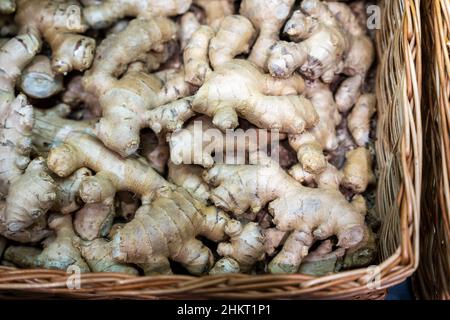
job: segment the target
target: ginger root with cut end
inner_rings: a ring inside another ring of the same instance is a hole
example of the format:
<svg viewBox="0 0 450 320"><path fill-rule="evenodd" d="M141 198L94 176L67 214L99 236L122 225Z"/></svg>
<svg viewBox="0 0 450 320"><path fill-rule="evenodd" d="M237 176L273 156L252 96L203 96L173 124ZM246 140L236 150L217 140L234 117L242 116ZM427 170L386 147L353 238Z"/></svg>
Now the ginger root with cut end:
<svg viewBox="0 0 450 320"><path fill-rule="evenodd" d="M343 59L350 46L349 39L347 34L324 3L318 0L304 0L301 4L301 9L294 12L292 16L287 22L283 31L295 42L278 41L271 49L268 61L268 69L273 76L280 77L286 77L293 73L297 68L303 74L309 78L316 79L321 78L324 82L329 83L334 79L335 74L341 73L343 66Z"/></svg>
<svg viewBox="0 0 450 320"><path fill-rule="evenodd" d="M33 60L22 72L21 80L19 85L23 92L33 98L42 99L50 97L58 93L63 90L63 79L62 75L54 73L51 66L51 62L49 58L42 55L38 55Z"/></svg>
<svg viewBox="0 0 450 320"><path fill-rule="evenodd" d="M154 16L175 16L185 13L189 8L193 0L110 0L106 0L96 4L92 4L85 7L83 13L87 22L92 28L97 29L108 27L118 20L127 17L150 18Z"/></svg>
<svg viewBox="0 0 450 320"><path fill-rule="evenodd" d="M267 62L271 47L279 40L279 33L290 13L295 1L293 0L242 0L240 8L240 14L248 18L252 23L258 32L258 37L253 47L248 59L260 67L267 71Z"/></svg>
<svg viewBox="0 0 450 320"><path fill-rule="evenodd" d="M202 180L203 168L199 166L193 165L186 165L182 164L176 165L169 161L168 164L168 180L178 186L183 188L195 197L205 202L206 203L209 197L209 186Z"/></svg>
<svg viewBox="0 0 450 320"><path fill-rule="evenodd" d="M217 275L235 273L241 273L240 267L238 262L232 258L228 257L224 257L224 258L219 259L214 265L209 272L209 275Z"/></svg>
<svg viewBox="0 0 450 320"><path fill-rule="evenodd" d="M131 266L119 263L114 260L112 256L112 248L111 243L104 239L96 239L92 241L81 241L79 246L81 254L89 266L92 272L115 272L124 273L137 276L139 273L137 269Z"/></svg>
<svg viewBox="0 0 450 320"><path fill-rule="evenodd" d="M368 185L375 182L375 177L372 170L372 161L370 152L367 148L359 147L346 153L346 161L343 170L343 176L341 184L346 188L356 193L361 193L365 191Z"/></svg>
<svg viewBox="0 0 450 320"><path fill-rule="evenodd" d="M205 174L204 178L216 188L211 190L211 200L219 207L240 215L248 210L258 211L269 202L269 211L277 228L282 231L292 231L284 244L283 248L269 264L270 273L295 273L315 240L322 240L336 234L338 241L338 246L347 249L357 245L362 241L365 228L364 218L338 191L327 189L316 189L303 187L288 175L275 163L263 159L261 165L241 166L216 165Z"/></svg>
<svg viewBox="0 0 450 320"><path fill-rule="evenodd" d="M43 250L35 247L24 246L10 245L5 251L4 256L4 260L9 262L13 264L17 267L24 268L31 268L36 267L36 259L41 253Z"/></svg>
<svg viewBox="0 0 450 320"><path fill-rule="evenodd" d="M89 267L83 259L77 246L80 240L76 235L73 229L72 222L72 217L69 215L60 215L54 214L49 217L49 227L55 232L56 237L47 243L44 249L35 259L35 266L50 269L68 270L72 266L77 267L80 272L88 272L90 271Z"/></svg>
<svg viewBox="0 0 450 320"><path fill-rule="evenodd" d="M152 75L145 72L139 64L133 64L119 80L118 78L123 72L125 67L131 63L140 60L141 56L156 46L160 46L174 37L176 33L176 25L169 19L159 17L150 19L138 19L132 20L124 31L108 36L99 47L92 68L84 74L83 86L98 98L102 111L102 116L95 129L97 135L107 147L117 152L124 157L135 153L139 146L139 132L141 128L152 126L158 132L169 127L180 126L180 122L193 115L186 100L176 101L166 107L161 106L189 95L192 88L185 83L183 70L168 70ZM110 61L116 61L112 65Z"/></svg>
<svg viewBox="0 0 450 320"><path fill-rule="evenodd" d="M183 53L183 59L186 66L186 73L185 80L190 83L197 86L201 86L204 82L207 76L211 74L212 70L230 61L239 54L247 53L254 38L255 31L250 21L246 18L240 15L231 15L224 18L221 22L217 30L207 26L201 26L192 36L188 44Z"/></svg>
<svg viewBox="0 0 450 320"><path fill-rule="evenodd" d="M75 0L17 0L17 7L15 20L21 32L31 33L41 41L42 37L50 45L52 52L52 68L57 73L66 73L72 70L77 70L82 71L90 67L94 56L95 44L95 40L91 38L78 34L86 31L88 27L82 16L82 8Z"/></svg>
<svg viewBox="0 0 450 320"><path fill-rule="evenodd" d="M221 256L233 258L239 265L239 270L245 273L249 272L257 261L264 259L265 254L265 235L262 228L256 223L250 222L242 226L241 222L234 220L227 221L225 228L225 233L231 238L226 242L220 242L217 248L217 253Z"/></svg>
<svg viewBox="0 0 450 320"><path fill-rule="evenodd" d="M327 274L336 272L339 267L339 263L344 255L345 253L345 249L339 248L333 251L333 244L330 240L326 240L321 243L317 249L307 255L300 266L299 273L311 275L316 276L322 276Z"/></svg>
<svg viewBox="0 0 450 320"><path fill-rule="evenodd" d="M207 79L195 96L193 103L193 110L207 115L213 118L213 124L223 130L236 128L238 124L238 115L261 128L270 129L277 129L282 132L295 134L302 133L305 129L313 127L318 121L318 116L310 101L302 96L293 94L302 90L304 85L300 77L295 76L290 78L277 80L268 75L264 74L262 70L250 62L243 60L233 60L218 67ZM283 94L292 94L288 96L279 96Z"/></svg>
<svg viewBox="0 0 450 320"><path fill-rule="evenodd" d="M84 206L84 207L75 213L73 223L74 229L81 239L86 240L93 240L102 237L106 237L109 233L112 226L115 213L113 205L104 203L91 203Z"/></svg>
<svg viewBox="0 0 450 320"><path fill-rule="evenodd" d="M223 19L228 16L234 13L234 0L193 0L193 4L194 4L204 10L206 17L206 24L213 28L217 28L220 24Z"/></svg>
<svg viewBox="0 0 450 320"><path fill-rule="evenodd" d="M376 111L376 99L375 95L371 94L362 94L359 98L348 117L348 121L347 126L352 135L354 140L358 146L362 147L366 146L369 141L370 127L370 122L372 117Z"/></svg>
<svg viewBox="0 0 450 320"><path fill-rule="evenodd" d="M0 14L9 14L13 13L16 9L16 0L0 0Z"/></svg>

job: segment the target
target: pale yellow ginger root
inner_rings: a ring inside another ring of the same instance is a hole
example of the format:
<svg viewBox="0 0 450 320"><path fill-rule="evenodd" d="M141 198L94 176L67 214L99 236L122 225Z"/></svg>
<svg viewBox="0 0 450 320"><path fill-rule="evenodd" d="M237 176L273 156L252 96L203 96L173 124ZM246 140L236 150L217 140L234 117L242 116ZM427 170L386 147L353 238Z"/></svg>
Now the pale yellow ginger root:
<svg viewBox="0 0 450 320"><path fill-rule="evenodd" d="M49 58L42 55L37 55L27 67L23 70L19 86L24 93L33 98L41 99L50 97L58 93L63 90L63 83L62 75L54 73L51 66L51 62Z"/></svg>
<svg viewBox="0 0 450 320"><path fill-rule="evenodd" d="M70 0L16 0L17 4L17 8L15 20L21 32L31 33L41 41L44 39L50 46L52 50L52 68L57 73L66 73L72 70L78 70L82 71L90 67L94 56L95 44L95 40L79 34L85 32L88 27L82 16L81 7L76 1Z"/></svg>
<svg viewBox="0 0 450 320"><path fill-rule="evenodd" d="M356 75L351 77L346 78L340 85L338 89L335 94L335 100L338 107L339 111L343 113L348 112L351 108L356 102L361 94L361 86L364 80L364 75Z"/></svg>
<svg viewBox="0 0 450 320"><path fill-rule="evenodd" d="M77 237L73 229L72 222L72 217L69 215L60 215L54 214L49 217L49 227L55 232L56 237L50 240L45 246L42 252L36 257L35 262L36 266L41 268L52 269L67 270L71 267L77 267L79 272L88 272L90 271L89 267L82 257L77 246L81 240Z"/></svg>
<svg viewBox="0 0 450 320"><path fill-rule="evenodd" d="M193 12L186 12L180 19L180 28L178 32L178 36L180 43L180 50L184 50L192 36L201 26L201 25L196 16Z"/></svg>
<svg viewBox="0 0 450 320"><path fill-rule="evenodd" d="M277 164L268 161L266 165L238 166L216 165L203 177L216 188L211 190L211 199L217 206L240 215L249 209L256 212L269 202L269 211L277 228L282 231L291 231L282 249L270 263L269 267L270 273L295 273L315 240L324 240L335 234L338 239L338 246L347 249L354 247L362 241L365 230L364 218L338 191L327 189L316 189L303 187L283 171Z"/></svg>
<svg viewBox="0 0 450 320"><path fill-rule="evenodd" d="M238 124L238 115L244 118L258 127L268 129L276 129L285 133L301 133L306 129L313 127L318 121L318 116L309 100L299 95L295 95L296 92L302 91L304 84L300 77L295 76L287 79L276 79L264 73L260 68L245 60L233 60L220 66L215 70L196 94L193 103L193 110L213 118L213 124L223 130L236 128ZM286 97L282 94L292 94Z"/></svg>
<svg viewBox="0 0 450 320"><path fill-rule="evenodd" d="M99 47L92 68L84 74L83 84L86 90L98 97L102 112L102 117L96 127L96 133L106 146L124 156L128 156L136 152L140 142L139 135L140 129L149 126L157 132L172 126L179 126L184 119L193 115L190 109L186 109L186 101L165 108L160 106L186 96L190 95L190 88L184 81L184 75L183 71L166 70L155 75L147 74L139 64L133 64L121 78L117 79L123 72L125 67L131 63L141 59L142 55L174 38L176 31L176 25L168 19L158 17L150 19L136 19L130 22L125 30L117 34L112 34L103 41ZM112 65L111 61L116 61Z"/></svg>
<svg viewBox="0 0 450 320"><path fill-rule="evenodd" d="M224 258L219 259L210 270L209 273L211 275L217 275L235 273L240 273L241 271L238 262L232 258L228 257L224 257Z"/></svg>
<svg viewBox="0 0 450 320"><path fill-rule="evenodd" d="M198 199L202 200L206 203L209 197L209 186L202 180L203 168L195 165L186 165L182 164L176 165L169 161L168 164L168 180L176 185L185 189L191 194Z"/></svg>
<svg viewBox="0 0 450 320"><path fill-rule="evenodd" d="M92 272L116 272L130 274L135 276L139 274L138 270L131 266L119 263L114 260L112 256L112 248L111 243L104 239L96 239L92 241L82 241L79 246L81 254L89 266Z"/></svg>
<svg viewBox="0 0 450 320"><path fill-rule="evenodd" d="M336 190L338 190L341 184L342 180L342 172L334 166L327 162L325 169L319 173L315 174L307 171L299 164L295 165L289 169L289 173L292 177L303 185L310 187L316 187L324 189L326 188Z"/></svg>
<svg viewBox="0 0 450 320"><path fill-rule="evenodd" d="M45 159L41 158L37 158L30 163L23 174L13 181L9 189L8 195L6 199L4 208L0 214L0 231L2 235L8 238L14 239L16 232L20 234L20 231L32 225L34 221L42 217L52 206L57 197L57 187L48 170L45 163Z"/></svg>
<svg viewBox="0 0 450 320"><path fill-rule="evenodd" d="M86 205L74 214L73 223L74 229L81 239L86 240L93 240L97 238L104 237L108 235L112 226L115 213L113 205L104 203L91 203Z"/></svg>
<svg viewBox="0 0 450 320"><path fill-rule="evenodd" d="M333 80L336 74L341 73L343 66L343 59L350 45L347 33L346 33L325 4L318 0L304 0L301 4L301 9L294 12L292 16L287 22L285 26L284 31L294 42L279 41L272 47L268 61L268 68L271 74L277 77L286 77L293 73L297 68L303 74L309 78L316 79L321 78L324 82L329 83Z"/></svg>
<svg viewBox="0 0 450 320"><path fill-rule="evenodd" d="M13 13L16 9L16 0L0 0L0 13L3 14L9 14Z"/></svg>
<svg viewBox="0 0 450 320"><path fill-rule="evenodd" d="M368 185L375 182L375 177L372 170L372 163L371 156L369 150L363 147L359 147L346 153L346 161L343 170L343 178L341 184L346 188L356 193L361 193L365 191Z"/></svg>
<svg viewBox="0 0 450 320"><path fill-rule="evenodd" d="M113 256L121 262L128 263L151 263L155 272L168 273L170 269L168 258L179 262L187 268L191 273L198 274L208 271L213 263L212 252L194 237L202 235L214 241L221 241L225 238L224 230L225 224L229 219L225 214L213 207L207 207L201 201L194 198L182 189L176 187L163 179L142 159L124 159L107 149L100 143L90 136L69 131L62 140L62 144L52 149L48 157L48 164L52 171L62 177L69 176L76 168L87 167L97 172L96 176L84 179L80 192L81 198L87 203L98 203L112 198L117 190L128 190L141 196L143 204L136 213L135 218L116 233L113 240Z"/></svg>
<svg viewBox="0 0 450 320"><path fill-rule="evenodd" d="M31 268L36 267L36 258L41 254L42 250L38 248L25 246L11 245L5 251L4 256L4 260L11 263L17 267L24 268Z"/></svg>
<svg viewBox="0 0 450 320"><path fill-rule="evenodd" d="M280 30L283 26L290 13L295 1L293 0L242 0L240 8L240 14L248 18L252 23L258 32L258 37L253 47L248 59L260 67L267 71L267 61L270 51L271 46L275 44L279 39Z"/></svg>
<svg viewBox="0 0 450 320"><path fill-rule="evenodd" d="M359 98L352 110L348 116L348 121L347 125L349 130L350 131L355 142L358 146L362 147L366 146L369 141L370 127L371 127L370 122L372 117L376 111L376 98L374 94L362 94Z"/></svg>
<svg viewBox="0 0 450 320"><path fill-rule="evenodd" d="M246 18L240 15L231 15L223 19L215 32L213 28L206 26L201 26L192 36L188 44L183 53L183 58L186 68L186 73L185 80L193 85L200 86L204 83L205 78L215 69L219 66L230 61L239 54L247 53L253 41L255 35L255 31L250 21Z"/></svg>
<svg viewBox="0 0 450 320"><path fill-rule="evenodd" d="M101 116L101 110L99 102L97 98L93 94L86 91L83 86L82 81L82 76L78 75L71 79L67 85L66 89L62 95L62 101L66 104L72 107L77 107L82 105L85 111L84 114L85 114L84 118L95 118Z"/></svg>
<svg viewBox="0 0 450 320"><path fill-rule="evenodd" d="M139 154L146 158L149 163L153 169L155 169L159 174L165 174L167 162L170 156L169 144L167 142L164 134L157 135L152 132L149 132L141 135L141 144Z"/></svg>
<svg viewBox="0 0 450 320"><path fill-rule="evenodd" d="M235 9L234 6L234 0L193 0L193 3L204 10L206 17L206 24L213 28L217 28L220 24L223 19L228 16L233 14Z"/></svg>
<svg viewBox="0 0 450 320"><path fill-rule="evenodd" d="M189 8L191 4L192 0L109 0L105 0L100 3L88 5L83 11L84 17L89 25L91 27L96 29L108 27L118 20L127 17L131 17L150 18L154 16L175 16L185 13Z"/></svg>
<svg viewBox="0 0 450 320"><path fill-rule="evenodd" d="M256 262L262 260L265 255L265 239L263 230L257 223L251 222L247 223L244 227L238 220L230 220L225 227L225 233L231 238L226 242L219 243L217 249L217 253L221 256L234 258L233 259L238 262L240 271L246 273L250 271Z"/></svg>

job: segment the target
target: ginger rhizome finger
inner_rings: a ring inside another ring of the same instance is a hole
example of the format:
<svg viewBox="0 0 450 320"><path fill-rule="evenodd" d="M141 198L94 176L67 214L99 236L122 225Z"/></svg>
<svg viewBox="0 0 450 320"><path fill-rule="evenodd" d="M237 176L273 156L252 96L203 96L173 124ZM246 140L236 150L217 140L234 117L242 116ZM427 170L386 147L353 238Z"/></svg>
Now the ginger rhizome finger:
<svg viewBox="0 0 450 320"><path fill-rule="evenodd" d="M302 86L303 82L296 77L280 80L276 80L248 61L235 59L218 67L207 79L195 96L193 103L193 110L207 115L213 119L213 124L223 130L236 128L238 124L238 115L261 128L278 130L285 133L300 133L316 124L319 118L310 101L302 96L293 94ZM293 95L283 96L288 90Z"/></svg>
<svg viewBox="0 0 450 320"><path fill-rule="evenodd" d="M139 148L139 133L141 128L150 127L162 130L164 126L177 125L185 119L193 115L190 110L180 110L180 105L170 106L169 109L176 112L164 112L165 108L160 107L165 104L190 95L190 88L184 81L184 70L166 70L157 74L149 74L138 64L129 67L126 73L122 75L126 67L131 63L140 60L142 56L156 46L159 46L174 38L176 33L176 25L168 19L157 17L158 18L132 20L124 31L108 36L99 47L92 68L85 73L83 81L84 88L98 98L102 111L102 117L96 127L96 134L106 146L124 156L129 156ZM187 105L181 102L183 108ZM116 61L115 65L109 62ZM155 121L149 119L154 117ZM152 111L158 112L156 115Z"/></svg>
<svg viewBox="0 0 450 320"><path fill-rule="evenodd" d="M286 77L293 73L297 68L303 74L309 78L316 79L320 78L325 82L329 83L334 79L334 75L340 73L343 67L343 59L350 46L349 40L347 34L324 3L318 0L306 0L301 3L301 10L296 10L287 22L283 31L295 42L278 41L272 48L268 60L268 68L271 74L278 77Z"/></svg>
<svg viewBox="0 0 450 320"><path fill-rule="evenodd" d="M186 12L180 19L180 27L178 36L180 43L180 50L184 50L189 41L194 33L202 26L193 12Z"/></svg>
<svg viewBox="0 0 450 320"><path fill-rule="evenodd" d="M89 266L92 272L116 272L129 274L137 276L139 273L137 269L131 266L119 263L114 260L112 254L112 247L111 243L104 239L97 239L90 241L80 241L79 247L82 256Z"/></svg>
<svg viewBox="0 0 450 320"><path fill-rule="evenodd" d="M94 56L95 44L95 40L79 34L86 31L88 27L83 18L81 6L75 1L69 0L59 0L55 1L45 0L17 0L17 8L15 18L16 23L18 24L20 33L31 33L42 42L43 38L50 46L52 50L52 67L55 72L60 73L66 73L72 70L84 70L90 67Z"/></svg>
<svg viewBox="0 0 450 320"><path fill-rule="evenodd" d="M348 121L347 125L350 132L354 140L357 145L362 147L366 146L369 141L369 136L371 127L370 123L372 117L376 111L376 99L375 95L371 94L364 94L360 96L352 110L348 116Z"/></svg>
<svg viewBox="0 0 450 320"><path fill-rule="evenodd" d="M131 17L150 18L154 16L174 16L182 14L188 10L191 4L192 0L110 0L106 0L96 4L91 4L84 8L84 16L89 26L96 29L108 27L118 20L127 17Z"/></svg>
<svg viewBox="0 0 450 320"><path fill-rule="evenodd" d="M115 213L113 203L90 203L85 205L73 215L73 223L74 229L80 238L84 240L93 240L97 238L104 237L108 235L112 226Z"/></svg>
<svg viewBox="0 0 450 320"><path fill-rule="evenodd" d="M51 150L48 157L48 164L52 171L61 177L65 177L78 168L83 167L89 168L96 172L95 176L85 179L81 185L80 196L87 203L99 203L112 198L117 190L128 190L141 196L143 204L136 213L135 218L116 233L113 240L113 255L119 262L145 264L152 263L154 271L164 273L170 272L169 258L182 264L190 272L196 274L207 272L213 263L213 257L211 251L195 238L202 235L214 241L221 241L225 238L224 227L229 218L225 214L214 207L208 207L201 201L196 199L182 189L176 187L162 178L142 159L124 159L107 149L98 141L87 135L74 132L68 132L62 141L64 143Z"/></svg>
<svg viewBox="0 0 450 320"><path fill-rule="evenodd" d="M339 113L331 91L327 85L317 81L306 81L305 95L310 100L319 116L319 122L311 129L303 133L296 135L289 135L289 144L297 153L298 160L305 170L314 174L319 173L325 169L328 164L323 151L330 151L338 148L338 142L335 128L341 121L341 117Z"/></svg>
<svg viewBox="0 0 450 320"><path fill-rule="evenodd" d="M169 161L168 164L168 180L178 186L183 188L197 198L206 202L209 197L209 186L202 180L203 168L195 165L188 165L180 164L176 165Z"/></svg>
<svg viewBox="0 0 450 320"><path fill-rule="evenodd" d="M193 0L193 4L203 9L205 13L206 17L206 24L213 28L217 28L220 24L223 19L228 16L233 14L235 9L234 4L235 0Z"/></svg>
<svg viewBox="0 0 450 320"><path fill-rule="evenodd" d="M279 39L280 30L283 26L290 13L295 1L293 0L242 0L240 8L240 14L248 18L252 23L258 32L258 37L252 49L248 59L260 67L267 71L267 61L271 46L275 44Z"/></svg>
<svg viewBox="0 0 450 320"><path fill-rule="evenodd" d="M303 187L288 175L276 164L270 161L264 165L240 166L216 165L205 174L205 179L216 188L211 190L211 199L217 206L240 215L248 210L258 211L269 202L269 211L273 218L274 223L279 230L291 232L281 250L268 266L271 273L290 273L297 272L302 260L315 240L322 240L336 234L338 241L338 246L346 249L356 246L362 241L365 228L364 217L337 191L326 189L316 189Z"/></svg>
<svg viewBox="0 0 450 320"><path fill-rule="evenodd" d="M201 86L204 82L205 78L216 68L231 60L239 54L247 53L254 39L255 31L250 21L245 17L238 15L231 15L222 20L217 30L207 26L201 26L192 36L183 53L183 58L186 68L186 81L194 85Z"/></svg>
<svg viewBox="0 0 450 320"><path fill-rule="evenodd" d="M33 98L42 99L50 97L58 93L63 90L63 78L61 74L57 74L52 70L50 58L42 55L38 55L33 60L23 71L20 83L20 87L24 93Z"/></svg>

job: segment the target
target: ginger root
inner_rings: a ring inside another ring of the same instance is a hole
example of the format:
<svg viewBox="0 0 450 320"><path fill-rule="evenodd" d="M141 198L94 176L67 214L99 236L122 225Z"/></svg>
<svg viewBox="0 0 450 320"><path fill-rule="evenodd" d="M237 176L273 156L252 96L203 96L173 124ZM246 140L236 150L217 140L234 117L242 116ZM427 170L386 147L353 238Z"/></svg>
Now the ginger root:
<svg viewBox="0 0 450 320"><path fill-rule="evenodd" d="M206 17L206 24L213 28L217 28L220 24L223 19L228 16L234 14L234 4L235 0L193 0L193 3L204 10Z"/></svg>
<svg viewBox="0 0 450 320"><path fill-rule="evenodd" d="M13 13L16 9L16 0L0 0L0 13L3 14L9 14Z"/></svg>
<svg viewBox="0 0 450 320"><path fill-rule="evenodd" d="M16 0L17 6L15 20L20 29L18 33L30 33L40 41L43 38L50 46L52 50L52 68L57 73L67 73L74 69L82 71L90 67L94 56L95 44L95 40L78 34L85 32L88 27L83 18L81 6L75 0Z"/></svg>
<svg viewBox="0 0 450 320"><path fill-rule="evenodd" d="M202 179L203 168L193 165L186 165L182 164L176 165L169 161L168 164L169 171L168 172L168 180L176 185L185 189L191 194L198 199L202 200L206 203L209 197L209 187Z"/></svg>
<svg viewBox="0 0 450 320"><path fill-rule="evenodd" d="M349 204L345 198L337 191L326 189L315 189L303 187L283 171L277 164L263 159L264 165L240 166L217 165L208 171L204 178L216 188L211 190L211 200L219 207L239 215L249 210L256 212L269 202L269 211L273 218L273 222L279 230L291 232L282 249L269 264L270 273L293 273L297 271L304 257L315 240L323 240L335 234L338 238L338 246L347 249L354 247L361 242L366 228L363 215Z"/></svg>
<svg viewBox="0 0 450 320"><path fill-rule="evenodd" d="M364 94L360 96L352 110L348 116L348 128L355 142L358 146L362 147L366 146L369 141L370 127L370 122L373 115L376 111L376 99L375 95L371 94Z"/></svg>

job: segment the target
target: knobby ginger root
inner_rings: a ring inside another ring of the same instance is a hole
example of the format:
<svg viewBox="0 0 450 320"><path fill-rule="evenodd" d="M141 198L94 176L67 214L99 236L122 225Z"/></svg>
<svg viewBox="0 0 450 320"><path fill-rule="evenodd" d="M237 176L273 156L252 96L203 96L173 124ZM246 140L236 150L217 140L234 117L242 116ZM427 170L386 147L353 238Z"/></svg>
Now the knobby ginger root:
<svg viewBox="0 0 450 320"><path fill-rule="evenodd" d="M280 30L291 12L291 9L294 4L295 0L242 0L240 8L240 14L246 17L251 21L253 25L258 31L258 37L253 47L248 59L260 67L267 71L267 61L271 46L275 44L279 39Z"/></svg>
<svg viewBox="0 0 450 320"><path fill-rule="evenodd" d="M24 93L33 98L41 99L50 97L58 93L63 90L63 80L62 75L55 74L52 69L50 60L47 56L38 55L33 60L23 71L21 76L20 87Z"/></svg>
<svg viewBox="0 0 450 320"><path fill-rule="evenodd" d="M212 275L217 275L235 273L240 273L240 269L239 264L237 261L232 258L228 257L226 257L218 260L213 267L213 268L210 269L209 274Z"/></svg>
<svg viewBox="0 0 450 320"><path fill-rule="evenodd" d="M276 79L266 74L251 62L236 59L219 66L206 80L195 96L193 103L193 110L213 118L213 124L223 130L236 128L238 124L238 115L261 128L278 130L285 133L302 133L305 129L313 127L318 121L318 116L310 101L302 96L295 94L303 89L304 84L300 77L294 76L287 79ZM287 96L282 94L292 94Z"/></svg>
<svg viewBox="0 0 450 320"><path fill-rule="evenodd" d="M74 214L73 224L75 232L84 240L93 240L97 238L104 237L108 235L112 226L115 213L113 204L109 203L88 203L81 209Z"/></svg>
<svg viewBox="0 0 450 320"><path fill-rule="evenodd" d="M311 129L299 135L289 135L289 144L297 153L298 159L305 171L312 173L319 173L326 169L327 163L323 151L330 151L336 149L338 146L335 127L341 122L341 117L339 113L331 91L327 85L317 81L306 81L306 86L305 95L310 100L319 116L319 122Z"/></svg>
<svg viewBox="0 0 450 320"><path fill-rule="evenodd" d="M90 67L94 55L95 45L95 40L78 34L86 31L88 27L82 16L82 8L76 1L70 0L16 0L17 4L17 8L15 20L20 29L19 33L30 33L41 41L42 37L49 44L52 50L52 67L55 72L60 73L66 73L74 69L82 71Z"/></svg>
<svg viewBox="0 0 450 320"><path fill-rule="evenodd" d="M231 60L239 54L247 53L254 38L255 31L250 21L246 18L240 15L231 15L223 19L215 32L213 28L206 26L201 26L192 36L188 44L183 53L183 58L186 68L186 73L185 80L193 85L200 86L204 83L205 78L215 69L219 66Z"/></svg>
<svg viewBox="0 0 450 320"><path fill-rule="evenodd" d="M357 145L362 147L366 146L369 141L370 127L370 122L373 115L376 111L376 99L375 95L371 94L362 94L357 101L357 102L348 116L348 128L353 138Z"/></svg>
<svg viewBox="0 0 450 320"><path fill-rule="evenodd" d="M225 224L229 219L225 214L213 207L207 207L201 201L194 198L182 189L176 187L163 179L142 159L124 159L107 149L100 143L88 135L75 132L68 132L62 139L63 143L50 151L48 158L48 164L52 171L62 177L69 176L76 168L87 167L96 172L96 176L85 179L81 185L80 196L87 203L98 203L112 198L117 190L127 190L141 195L143 204L136 213L135 218L116 233L113 240L113 255L119 262L146 264L150 263L155 272L168 273L170 269L168 258L181 263L191 273L198 274L208 271L213 263L212 253L195 236L202 235L214 241L221 241L225 238L224 229Z"/></svg>
<svg viewBox="0 0 450 320"><path fill-rule="evenodd" d="M86 91L83 86L82 81L82 76L74 76L69 82L66 89L62 95L62 101L72 107L77 107L81 105L86 109L84 118L95 118L101 116L101 110L98 99L92 94Z"/></svg>
<svg viewBox="0 0 450 320"><path fill-rule="evenodd" d="M79 245L80 250L83 257L89 266L92 272L116 272L129 274L133 275L137 275L139 274L137 269L131 266L119 263L114 260L112 256L112 248L111 243L104 239L96 239L92 241L82 241Z"/></svg>
<svg viewBox="0 0 450 320"><path fill-rule="evenodd" d="M169 107L170 113L160 106L189 95L189 88L184 82L184 75L182 71L167 71L154 75L148 74L138 65L130 66L127 71L121 78L117 79L123 72L127 65L140 59L140 57L154 47L163 44L173 38L176 33L176 25L171 21L165 18L158 17L150 19L138 19L132 20L124 31L108 36L99 47L92 68L84 74L83 85L88 91L98 98L102 111L102 117L96 127L96 133L106 146L124 156L128 156L137 151L140 142L139 135L140 128L152 126L158 133L167 125L178 125L180 121L193 115L190 109L185 109L186 103L181 101L182 111L179 105ZM155 123L151 124L149 119L154 119ZM111 64L111 60L117 63Z"/></svg>
<svg viewBox="0 0 450 320"><path fill-rule="evenodd" d="M284 27L284 31L294 42L279 41L272 47L268 61L268 69L273 76L280 77L287 77L297 69L303 74L309 78L316 79L321 78L324 82L329 83L333 80L335 75L341 72L343 67L343 59L350 46L348 36L326 5L326 4L318 0L304 0L301 4L301 10L295 11Z"/></svg>
<svg viewBox="0 0 450 320"><path fill-rule="evenodd" d="M213 28L217 28L220 24L223 19L228 16L234 13L234 0L193 0L193 3L201 8L205 11L206 19L206 24Z"/></svg>
<svg viewBox="0 0 450 320"><path fill-rule="evenodd" d="M345 254L345 250L343 248L339 248L333 251L333 244L330 240L326 240L321 243L317 249L307 255L300 267L299 271L300 273L318 276L324 275L338 271L338 263L342 258Z"/></svg>
<svg viewBox="0 0 450 320"><path fill-rule="evenodd" d="M206 203L209 197L209 187L202 179L203 168L195 165L186 165L182 164L176 165L169 161L168 164L168 180L176 185L185 189L191 194L198 199L202 200Z"/></svg>
<svg viewBox="0 0 450 320"><path fill-rule="evenodd" d="M148 132L141 136L141 143L140 150L139 154L146 158L149 163L153 169L155 169L159 174L165 174L167 162L170 156L169 144L167 142L164 134L157 135L152 132Z"/></svg>
<svg viewBox="0 0 450 320"><path fill-rule="evenodd" d="M76 235L73 229L72 222L72 217L69 215L60 215L54 214L49 217L49 227L55 232L56 237L47 243L44 249L35 259L35 265L40 268L66 270L72 266L77 267L80 272L88 272L90 271L89 267L83 259L77 246L80 240Z"/></svg>
<svg viewBox="0 0 450 320"><path fill-rule="evenodd" d="M133 17L150 18L154 16L174 16L182 14L188 10L191 4L192 0L109 0L105 0L100 3L88 5L83 12L87 23L93 28L104 28L111 25L118 20L127 17Z"/></svg>
<svg viewBox="0 0 450 320"><path fill-rule="evenodd" d="M186 46L194 33L202 26L193 12L186 12L180 19L180 27L178 36L180 43L180 48L183 52L184 51Z"/></svg>
<svg viewBox="0 0 450 320"><path fill-rule="evenodd" d="M327 189L316 189L303 187L288 175L275 163L268 161L266 165L239 166L217 165L208 171L204 178L216 188L211 190L211 200L219 207L237 214L242 214L249 209L256 212L269 202L269 211L277 228L282 231L291 231L282 249L269 264L269 270L273 273L292 273L297 272L302 260L315 240L323 240L335 234L338 238L338 246L348 250L361 242L366 228L363 215L350 204L338 191Z"/></svg>
<svg viewBox="0 0 450 320"><path fill-rule="evenodd" d="M18 267L25 268L32 268L37 266L35 261L37 257L41 254L42 250L34 247L21 246L11 245L5 251L4 256L4 260L9 262L13 264Z"/></svg>

